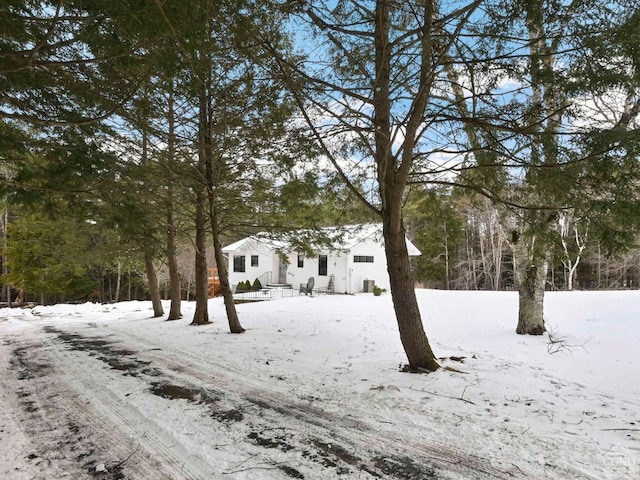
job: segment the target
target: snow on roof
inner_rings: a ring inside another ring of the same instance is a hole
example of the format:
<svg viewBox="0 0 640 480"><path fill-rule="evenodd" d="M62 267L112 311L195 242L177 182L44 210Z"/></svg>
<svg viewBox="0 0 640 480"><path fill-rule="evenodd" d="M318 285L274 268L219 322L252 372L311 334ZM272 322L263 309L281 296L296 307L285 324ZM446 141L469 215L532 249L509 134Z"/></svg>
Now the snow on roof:
<svg viewBox="0 0 640 480"><path fill-rule="evenodd" d="M238 250L248 243L250 239L250 237L246 237L222 248L223 252L232 252Z"/></svg>
<svg viewBox="0 0 640 480"><path fill-rule="evenodd" d="M331 250L338 250L349 251L355 246L369 239L371 239L379 243L383 244L382 228L382 224L358 224L339 227L327 227L320 230L329 240ZM254 247L262 245L273 250L290 251L296 248L292 246L292 242L286 238L278 237L266 232L262 232L255 235L241 239L223 248L223 252L228 253L236 251L243 248L252 243ZM417 256L421 255L420 250L408 239L406 239L408 251L410 256ZM301 235L308 236L314 231L308 230L301 230L292 232L287 235L288 238L294 238Z"/></svg>

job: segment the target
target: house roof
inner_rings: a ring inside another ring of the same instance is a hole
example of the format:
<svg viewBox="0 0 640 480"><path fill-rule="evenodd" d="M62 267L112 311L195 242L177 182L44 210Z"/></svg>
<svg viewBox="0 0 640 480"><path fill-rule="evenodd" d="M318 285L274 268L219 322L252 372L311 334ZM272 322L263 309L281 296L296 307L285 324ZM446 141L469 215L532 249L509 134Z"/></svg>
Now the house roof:
<svg viewBox="0 0 640 480"><path fill-rule="evenodd" d="M322 233L329 239L330 247L324 246L318 247L324 250L328 249L335 250L349 251L355 246L369 239L383 243L382 230L382 224L360 224L340 227L329 227L322 229ZM222 252L231 253L240 250L250 245L255 248L265 247L272 250L291 251L296 250L291 241L285 238L266 233L257 233L259 234L244 238L224 247ZM406 239L409 256L417 256L421 255L420 250L408 239ZM301 230L289 233L286 238L294 238L297 236L309 236L312 231L308 230Z"/></svg>

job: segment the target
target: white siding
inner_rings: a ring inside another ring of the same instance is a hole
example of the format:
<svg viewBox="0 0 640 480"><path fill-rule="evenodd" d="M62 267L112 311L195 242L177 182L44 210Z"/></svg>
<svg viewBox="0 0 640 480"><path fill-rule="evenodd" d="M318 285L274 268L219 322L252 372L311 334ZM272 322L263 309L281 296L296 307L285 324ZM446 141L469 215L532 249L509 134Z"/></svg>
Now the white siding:
<svg viewBox="0 0 640 480"><path fill-rule="evenodd" d="M382 288L389 289L389 282L386 267L386 258L382 246L376 242L369 240L355 246L350 252L326 252L320 253L327 255L327 276L319 276L319 262L318 257L305 257L303 268L298 267L298 253L288 255L289 265L287 279L297 289L301 283L307 283L309 277L314 277L316 288L325 288L328 284L330 275L334 275L334 292L339 293L362 293L365 280L374 280L376 285ZM374 263L353 263L354 255L374 257Z"/></svg>
<svg viewBox="0 0 640 480"><path fill-rule="evenodd" d="M256 278L260 278L265 272L274 272L273 259L273 252L269 249L255 241L249 241L236 251L228 253L229 280L232 287L236 285L241 281L249 280L253 284ZM234 256L245 256L245 272L234 272ZM258 267L251 267L251 255L258 255Z"/></svg>
<svg viewBox="0 0 640 480"><path fill-rule="evenodd" d="M334 291L342 293L346 291L345 289L346 285L345 281L346 273L346 257L344 253L338 252L322 252L321 255L327 255L327 275L319 275L319 257L304 257L304 264L302 268L298 267L298 253L293 253L288 255L289 265L287 276L288 282L296 288L301 284L306 284L310 277L314 277L315 284L315 288L327 288L330 276L334 274Z"/></svg>
<svg viewBox="0 0 640 480"><path fill-rule="evenodd" d="M327 256L327 275L319 275L319 264L318 257L305 257L303 267L298 267L298 252L287 253L286 283L290 284L296 289L302 284L306 284L310 277L314 277L316 288L327 288L331 275L334 275L334 292L339 293L358 293L363 291L365 281L372 280L379 288L390 289L384 246L381 237L381 226L369 225L369 232L365 232L361 241L356 237L353 242L343 244L341 248L330 252L319 252ZM250 237L225 247L229 259L230 281L233 286L242 281L248 280L252 282L267 272L271 272L273 283L278 283L280 259L276 251L276 247ZM246 255L246 272L233 272L233 258L237 255ZM419 250L407 240L407 246L411 255L420 255ZM373 257L373 262L354 262L354 256ZM251 268L251 255L259 255L259 265ZM278 247L284 250L284 244Z"/></svg>
<svg viewBox="0 0 640 480"><path fill-rule="evenodd" d="M370 239L368 239L352 247L349 258L349 265L352 270L351 283L353 292L363 292L364 280L374 280L375 284L380 288L389 289L389 282L387 270L386 256L382 244ZM373 263L354 263L354 256L373 256Z"/></svg>

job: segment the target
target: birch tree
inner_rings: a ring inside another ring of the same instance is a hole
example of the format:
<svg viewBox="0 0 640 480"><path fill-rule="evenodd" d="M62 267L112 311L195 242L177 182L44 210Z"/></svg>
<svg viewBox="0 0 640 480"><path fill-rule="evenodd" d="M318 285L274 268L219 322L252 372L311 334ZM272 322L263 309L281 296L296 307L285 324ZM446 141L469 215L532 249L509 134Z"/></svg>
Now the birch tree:
<svg viewBox="0 0 640 480"><path fill-rule="evenodd" d="M565 271L565 288L570 291L573 290L577 269L583 256L587 243L589 230L588 221L586 225L580 225L570 212L563 212L559 215L557 228L562 248L562 255L561 262Z"/></svg>

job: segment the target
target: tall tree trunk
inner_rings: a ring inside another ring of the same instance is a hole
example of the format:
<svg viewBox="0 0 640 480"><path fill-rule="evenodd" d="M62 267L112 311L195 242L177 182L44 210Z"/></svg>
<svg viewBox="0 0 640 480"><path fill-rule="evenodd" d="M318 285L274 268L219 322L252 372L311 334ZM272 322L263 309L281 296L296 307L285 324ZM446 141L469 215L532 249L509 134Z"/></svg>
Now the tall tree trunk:
<svg viewBox="0 0 640 480"><path fill-rule="evenodd" d="M597 256L597 288L602 288L602 261L601 244L602 243L598 242L597 247L598 247Z"/></svg>
<svg viewBox="0 0 640 480"><path fill-rule="evenodd" d="M168 110L167 116L169 128L168 134L167 157L168 182L167 199L167 258L169 274L170 292L170 311L167 320L176 320L182 318L181 309L181 283L177 257L175 214L174 183L172 179L172 171L175 160L175 122L173 94L173 83L170 82L169 87Z"/></svg>
<svg viewBox="0 0 640 480"><path fill-rule="evenodd" d="M423 327L411 272L410 259L407 248L404 226L400 220L399 229L393 229L390 221L383 221L383 232L392 299L399 330L400 338L410 365L413 368L435 371L439 368Z"/></svg>
<svg viewBox="0 0 640 480"><path fill-rule="evenodd" d="M153 308L153 316L158 317L163 316L164 312L161 300L156 271L153 261L153 254L149 248L145 247L144 250L144 258L146 274L148 282L148 286Z"/></svg>
<svg viewBox="0 0 640 480"><path fill-rule="evenodd" d="M7 232L9 215L8 213L8 209L4 209L3 213L2 230L2 269L2 273L4 274L8 273L7 264L6 245L7 247ZM3 289L5 294L6 301L9 308L13 307L12 306L12 297L11 287L9 284L5 284Z"/></svg>
<svg viewBox="0 0 640 480"><path fill-rule="evenodd" d="M546 254L531 254L524 242L514 245L514 255L517 265L518 283L519 303L518 322L516 330L516 334L542 335L546 330L544 320L543 311L545 288L548 266Z"/></svg>
<svg viewBox="0 0 640 480"><path fill-rule="evenodd" d="M209 221L211 229L214 252L222 294L230 330L231 333L241 333L246 330L241 326L234 302L229 282L228 271L222 251L216 193L220 180L220 173L225 167L225 159L219 156L214 155L212 142L213 130L213 118L214 112L211 103L210 87L206 81L201 87L199 102L199 121L200 141L199 145L200 173L204 178L207 189L207 198L202 201L207 202ZM204 279L206 296L208 295L206 267L205 270ZM200 291L196 285L196 292Z"/></svg>
<svg viewBox="0 0 640 480"><path fill-rule="evenodd" d="M471 230L468 224L465 230L465 236L466 242L465 242L467 262L467 272L465 275L465 290L478 290L478 283L476 263L476 255L472 244L475 236L475 230Z"/></svg>
<svg viewBox="0 0 640 480"><path fill-rule="evenodd" d="M239 319L233 298L233 293L229 281L228 267L223 254L218 223L218 219L216 213L215 206L212 202L213 198L210 194L209 204L210 212L210 219L213 239L214 253L220 281L220 291L223 298L228 321L229 327L231 333L242 333L246 330L242 326Z"/></svg>
<svg viewBox="0 0 640 480"><path fill-rule="evenodd" d="M209 69L207 59L203 55L202 60L204 64L203 72L207 72L198 86L198 159L197 170L198 176L196 200L196 232L195 245L196 249L195 266L195 295L196 307L192 324L200 325L209 323L208 306L208 295L206 247L207 212L206 174L207 168L207 151L211 142L210 108L208 92L209 84L203 79L208 78Z"/></svg>
<svg viewBox="0 0 640 480"><path fill-rule="evenodd" d="M549 46L544 25L544 14L541 1L530 1L525 3L526 23L529 36L529 53L532 96L531 100L536 112L531 120L532 124L537 132L532 136L531 153L531 163L534 167L542 163L548 167L555 167L558 163L558 136L566 102L554 80L555 51ZM543 312L545 286L550 254L553 248L548 239L551 233L553 215L546 213L524 215L525 223L520 233L520 244L516 250L520 254L518 259L520 280L519 291L519 311L516 334L542 335L546 330L544 323ZM532 184L538 191L536 199L546 198L546 182L538 179L539 184ZM553 175L555 170L548 168L542 174Z"/></svg>
<svg viewBox="0 0 640 480"><path fill-rule="evenodd" d="M422 45L422 58L420 78L420 90L412 102L400 159L394 157L391 130L391 67L392 44L390 37L390 4L385 1L376 1L374 42L375 50L375 82L373 96L375 139L375 159L379 193L382 200L381 214L392 297L401 340L411 368L435 371L439 366L431 349L423 326L411 273L411 266L406 244L405 229L402 214L404 195L413 158L413 150L424 112L428 103L432 78L429 69L432 60L431 25L433 18L433 0L426 0L423 11L425 23Z"/></svg>
<svg viewBox="0 0 640 480"><path fill-rule="evenodd" d="M120 260L118 260L117 263L117 275L116 288L114 300L116 304L119 302L120 295L121 281L121 272L122 264Z"/></svg>
<svg viewBox="0 0 640 480"><path fill-rule="evenodd" d="M149 291L151 298L154 318L164 315L159 286L155 267L153 263L154 259L154 251L149 239L153 239L153 234L148 231L144 231L143 237L139 240L142 244L142 248ZM149 159L149 128L147 122L148 118L145 117L141 128L142 140L141 165L145 170ZM143 187L146 195L152 196L151 190L143 183ZM144 93L144 101L148 103L147 90L145 86Z"/></svg>
<svg viewBox="0 0 640 480"><path fill-rule="evenodd" d="M170 290L170 299L171 299L169 316L167 320L176 320L182 318L181 309L181 282L177 258L176 237L176 229L174 221L173 202L172 198L168 204L167 215L167 258L169 274ZM172 190L172 186L168 189Z"/></svg>
<svg viewBox="0 0 640 480"><path fill-rule="evenodd" d="M501 283L502 271L503 251L505 240L504 232L499 222L499 215L492 203L485 199L485 209L489 210L487 217L490 228L491 251L493 267L493 279L492 281L494 290L502 290L502 281Z"/></svg>
<svg viewBox="0 0 640 480"><path fill-rule="evenodd" d="M201 325L209 323L208 306L207 264L206 253L206 198L204 192L200 191L197 193L196 216L196 232L195 245L196 249L195 256L195 296L196 306L192 324Z"/></svg>
<svg viewBox="0 0 640 480"><path fill-rule="evenodd" d="M445 279L446 285L445 289L448 290L451 288L450 283L450 257L448 243L449 245L449 238L447 228L447 224L445 220L444 226L445 240L444 244L445 264Z"/></svg>
<svg viewBox="0 0 640 480"><path fill-rule="evenodd" d="M205 148L207 161L206 171L208 198L208 211L214 249L214 254L220 282L221 294L223 298L229 327L231 333L242 333L245 331L240 322L233 298L233 293L229 281L228 267L222 251L218 213L215 194L217 182L216 170L214 165L215 161L210 145L206 144L208 148ZM218 161L225 161L221 159Z"/></svg>

